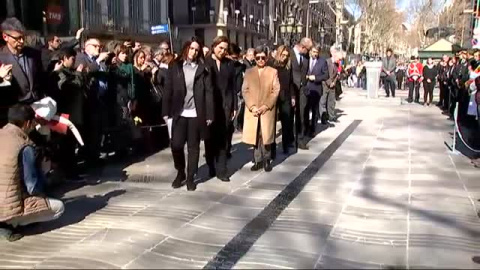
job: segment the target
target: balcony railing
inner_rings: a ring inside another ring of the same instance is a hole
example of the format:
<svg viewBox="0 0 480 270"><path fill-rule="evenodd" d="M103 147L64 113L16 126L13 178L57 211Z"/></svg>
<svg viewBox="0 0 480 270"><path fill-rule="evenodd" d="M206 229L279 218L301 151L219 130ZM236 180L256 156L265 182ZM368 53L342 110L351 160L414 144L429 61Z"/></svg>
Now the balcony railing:
<svg viewBox="0 0 480 270"><path fill-rule="evenodd" d="M234 16L228 16L227 19L227 25L231 27L235 27L242 28L259 33L260 34L268 34L269 28L269 24L265 24L256 22L253 21L248 18L245 20L241 19L243 18L238 18L238 19Z"/></svg>
<svg viewBox="0 0 480 270"><path fill-rule="evenodd" d="M148 35L152 33L150 29L152 25L150 21L128 17L118 16L110 16L107 14L93 13L85 12L84 16L85 20L85 26L91 31L112 33L131 34L141 34Z"/></svg>

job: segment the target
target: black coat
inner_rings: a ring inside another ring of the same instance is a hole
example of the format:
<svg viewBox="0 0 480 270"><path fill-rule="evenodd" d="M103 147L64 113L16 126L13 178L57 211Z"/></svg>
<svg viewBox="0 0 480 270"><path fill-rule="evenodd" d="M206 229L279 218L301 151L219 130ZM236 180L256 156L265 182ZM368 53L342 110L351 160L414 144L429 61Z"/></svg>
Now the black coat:
<svg viewBox="0 0 480 270"><path fill-rule="evenodd" d="M307 92L306 93L307 95L309 91L312 91L317 92L319 96L321 96L323 91L322 90L322 82L327 80L329 77L328 65L325 59L321 57L319 57L316 62L314 67L313 67L311 72L307 73L310 75L314 75L316 80L312 81L308 81L306 86L305 88Z"/></svg>
<svg viewBox="0 0 480 270"><path fill-rule="evenodd" d="M279 101L289 101L289 103L293 96L294 98L295 96L293 78L292 70L284 67L276 67L278 74L279 81L280 85L280 90L278 98Z"/></svg>
<svg viewBox="0 0 480 270"><path fill-rule="evenodd" d="M108 94L106 93L99 93L99 80L104 80L102 81L108 82L110 78L110 75L105 64L103 63L98 64L96 61L92 61L85 53L79 53L76 58L75 65L75 69L81 64L88 70L85 81L87 92L87 97L89 101L92 105L96 105L96 101L98 97Z"/></svg>
<svg viewBox="0 0 480 270"><path fill-rule="evenodd" d="M69 114L71 122L77 125L83 125L83 108L85 100L85 94L83 86L83 75L80 73L70 69L62 68L61 70L51 73L49 82L55 84L49 87L49 94L57 103L57 112L60 113Z"/></svg>
<svg viewBox="0 0 480 270"><path fill-rule="evenodd" d="M67 42L65 42L61 44L59 49L55 51L52 51L48 49L48 43L45 47L41 48L41 54L42 66L45 71L49 71L53 70L54 66L54 63L58 60L58 55L61 49L72 49L79 44L79 40L75 38Z"/></svg>
<svg viewBox="0 0 480 270"><path fill-rule="evenodd" d="M185 76L183 70L184 61L180 60L173 63L169 68L165 83L165 90L162 105L162 115L173 119L173 121L177 121L180 117L184 109L184 102L186 94ZM206 120L214 120L213 92L211 73L211 69L203 63L199 63L195 76L194 85L194 95L195 105L199 122L202 123L202 137L205 138L207 129Z"/></svg>
<svg viewBox="0 0 480 270"><path fill-rule="evenodd" d="M294 50L292 49L290 52L291 63L291 67L293 74L293 79L296 93L298 94L306 84L307 83L306 76L308 72L309 66L309 61L308 57L304 56L303 55L303 60L301 64L298 61Z"/></svg>
<svg viewBox="0 0 480 270"><path fill-rule="evenodd" d="M238 80L242 80L240 73L236 72L235 62L225 57L221 62L220 69L219 71L215 60L209 56L205 61L205 65L211 70L213 90L213 102L215 109L215 114L216 124L220 124L224 121L227 126L234 111L238 111L237 93L241 91L239 88Z"/></svg>
<svg viewBox="0 0 480 270"><path fill-rule="evenodd" d="M1 90L0 107L8 107L20 102L23 103L30 104L42 98L46 81L45 74L42 67L40 51L29 47L25 47L22 52L25 56L29 72L25 73L13 55L5 45L4 47L0 52L0 63L7 65L12 64L12 77L10 86L2 87Z"/></svg>

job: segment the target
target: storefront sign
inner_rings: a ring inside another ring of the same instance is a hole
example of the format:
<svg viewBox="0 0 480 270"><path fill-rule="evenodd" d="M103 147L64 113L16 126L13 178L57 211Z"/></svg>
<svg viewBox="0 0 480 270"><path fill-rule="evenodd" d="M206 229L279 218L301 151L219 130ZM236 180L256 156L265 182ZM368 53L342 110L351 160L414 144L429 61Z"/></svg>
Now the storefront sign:
<svg viewBox="0 0 480 270"><path fill-rule="evenodd" d="M63 21L64 14L63 10L61 6L48 6L47 9L46 15L47 23L50 24L61 24Z"/></svg>

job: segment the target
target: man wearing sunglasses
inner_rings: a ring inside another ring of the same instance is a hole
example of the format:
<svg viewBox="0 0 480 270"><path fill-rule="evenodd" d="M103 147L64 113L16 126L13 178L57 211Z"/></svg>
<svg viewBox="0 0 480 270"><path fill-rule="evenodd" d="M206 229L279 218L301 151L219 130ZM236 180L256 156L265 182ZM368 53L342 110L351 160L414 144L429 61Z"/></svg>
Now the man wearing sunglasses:
<svg viewBox="0 0 480 270"><path fill-rule="evenodd" d="M42 64L45 71L49 70L54 67L50 64L52 64L52 58L57 58L55 53L62 49L72 49L79 44L84 28L80 28L76 33L76 37L68 42L63 43L61 39L56 35L50 35L46 37L46 47L42 48L41 52Z"/></svg>
<svg viewBox="0 0 480 270"><path fill-rule="evenodd" d="M40 99L43 96L41 91L45 89L43 86L45 81L43 78L45 78L41 61L40 51L29 47L25 47L25 29L21 22L13 17L5 20L1 25L2 37L7 44L0 50L0 63L12 66L10 86L2 88L2 95L0 99L0 126L6 125L8 108L16 103L29 104Z"/></svg>
<svg viewBox="0 0 480 270"><path fill-rule="evenodd" d="M109 57L109 52L101 52L102 45L98 39L94 38L90 38L85 43L84 48L84 52L78 54L75 63L75 70L81 65L84 67L87 99L86 101L87 107L86 111L85 126L86 154L87 166L92 167L96 167L100 165L99 161L102 135L104 126L106 123L107 102L108 80L108 73L105 61Z"/></svg>

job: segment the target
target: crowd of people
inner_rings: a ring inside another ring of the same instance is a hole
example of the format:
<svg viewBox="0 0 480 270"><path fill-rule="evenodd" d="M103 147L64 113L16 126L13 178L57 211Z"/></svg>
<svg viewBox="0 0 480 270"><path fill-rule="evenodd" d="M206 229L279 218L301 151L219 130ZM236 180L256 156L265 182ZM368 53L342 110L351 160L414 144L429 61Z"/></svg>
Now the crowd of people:
<svg viewBox="0 0 480 270"><path fill-rule="evenodd" d="M387 56L382 59L382 81L387 97L395 95L395 85L401 90L403 85L408 89L408 95L407 102L421 104L427 107L434 104L434 90L438 84L439 92L439 97L436 104L449 119L455 121L458 128L458 135L472 154L472 163L475 167L480 168L480 159L478 155L480 151L480 142L478 134L480 134L480 92L476 90L480 84L480 49L469 50L463 49L453 56L443 55L441 59L428 58L423 64L418 56L411 56L409 64L398 63L391 50L387 50ZM466 133L470 134L469 139L462 135ZM420 88L424 89L421 97Z"/></svg>
<svg viewBox="0 0 480 270"><path fill-rule="evenodd" d="M27 44L23 25L15 18L8 18L1 25L2 37L5 42L0 52L0 88L3 96L0 102L0 144L5 149L0 158L1 188L4 192L0 196L0 229L8 232L8 239L12 241L21 237L15 227L57 219L64 211L63 202L47 196L46 173L54 167L68 179L79 179L81 162L88 169L103 165L102 153L115 153L114 157L125 158L137 153L145 154L165 146L170 145L177 176L172 183L173 189L186 185L188 191L196 190L201 141L205 143L205 157L210 176L229 183L231 174L228 168L228 161L232 155L232 139L234 132L242 132L242 142L253 147L251 171L273 171L272 162L276 157L278 123L282 126L281 147L285 155L308 149L308 141L317 135L319 124L333 127L338 118L335 105L342 91L341 74L345 73L341 64L344 54L339 48L331 47L328 58L320 57L322 47L305 37L292 47L281 45L275 48L260 46L243 50L224 36L215 37L211 47L204 46L202 40L193 36L177 54L173 52L168 41L156 46L149 46L131 40L103 42L95 37L85 37L81 28L73 40L63 43L58 36L46 36L45 45ZM69 128L59 128L66 122ZM188 152L186 158L184 148L186 143ZM53 165L45 166L48 159Z"/></svg>

